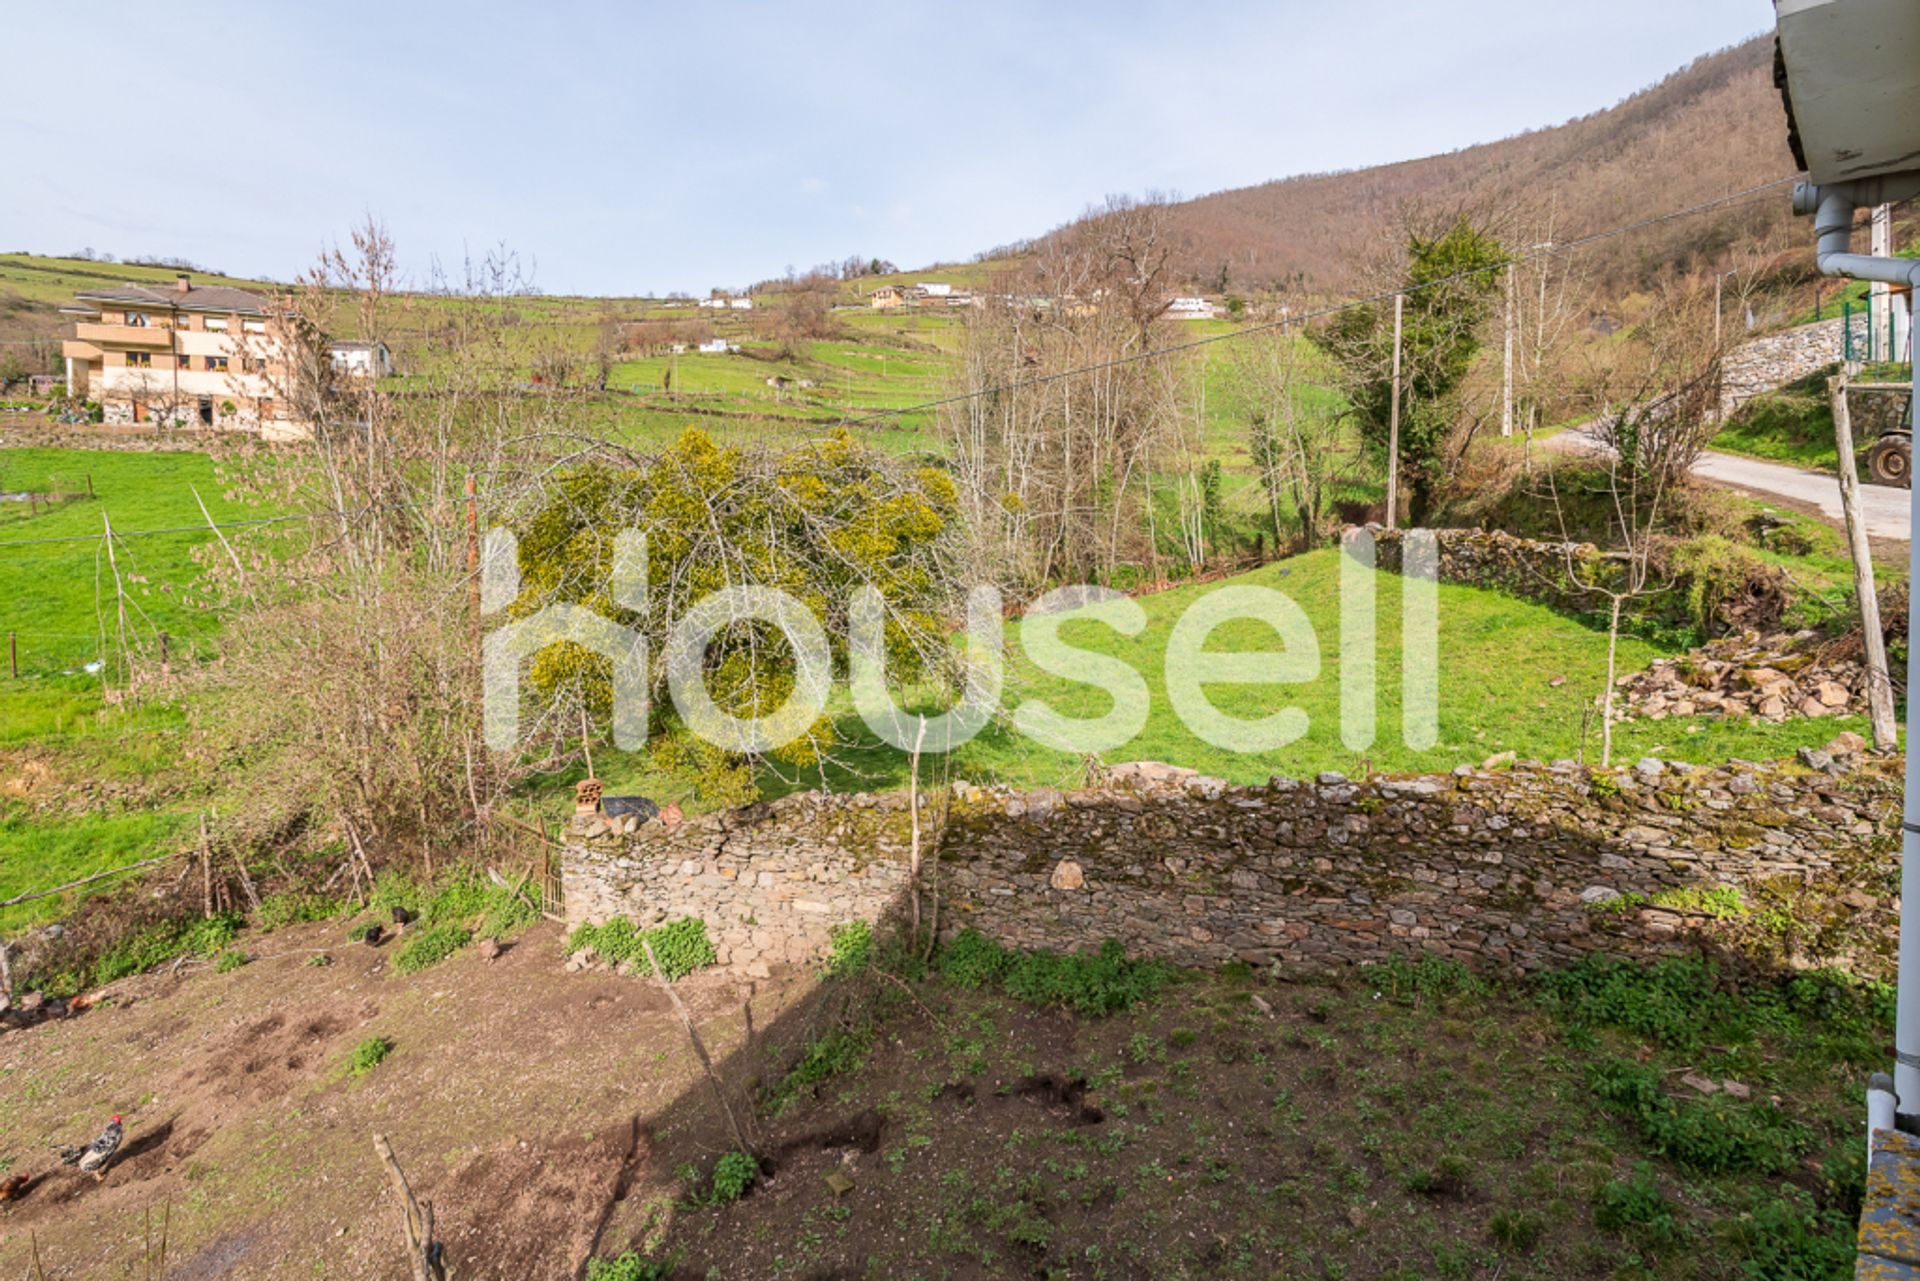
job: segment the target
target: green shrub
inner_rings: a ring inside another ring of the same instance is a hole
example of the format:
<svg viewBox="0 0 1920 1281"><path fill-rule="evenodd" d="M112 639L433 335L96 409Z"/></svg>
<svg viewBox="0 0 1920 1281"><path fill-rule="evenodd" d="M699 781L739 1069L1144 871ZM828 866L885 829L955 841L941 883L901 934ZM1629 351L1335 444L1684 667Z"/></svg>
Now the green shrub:
<svg viewBox="0 0 1920 1281"><path fill-rule="evenodd" d="M758 1164L753 1157L744 1152L730 1151L719 1158L712 1174L708 1203L715 1205L729 1204L740 1199L757 1179L760 1172Z"/></svg>
<svg viewBox="0 0 1920 1281"><path fill-rule="evenodd" d="M1677 1218L1660 1189L1651 1166L1641 1162L1636 1165L1631 1180L1611 1181L1602 1186L1596 1199L1594 1221L1602 1229L1627 1234L1650 1248L1676 1244L1685 1234L1684 1227Z"/></svg>
<svg viewBox="0 0 1920 1281"><path fill-rule="evenodd" d="M1650 1065L1615 1059L1593 1065L1589 1077L1596 1095L1625 1113L1636 1124L1644 1140L1656 1152L1701 1173L1747 1172L1780 1175L1797 1167L1799 1155L1812 1137L1807 1128L1770 1106L1741 1103L1720 1094L1696 1101L1676 1099L1662 1090L1662 1073Z"/></svg>
<svg viewBox="0 0 1920 1281"><path fill-rule="evenodd" d="M1847 1216L1833 1210L1819 1211L1805 1190L1783 1183L1776 1193L1755 1193L1745 1213L1723 1223L1721 1235L1727 1253L1740 1260L1743 1274L1755 1281L1833 1281L1854 1276L1856 1257L1855 1228Z"/></svg>
<svg viewBox="0 0 1920 1281"><path fill-rule="evenodd" d="M1752 550L1714 534L1706 534L1675 544L1670 554L1670 573L1683 588L1688 620L1705 635L1718 635L1728 628L1728 607L1737 603L1742 606L1741 620L1747 625L1764 629L1775 625L1789 602L1789 587L1783 573Z"/></svg>
<svg viewBox="0 0 1920 1281"><path fill-rule="evenodd" d="M1502 1209L1495 1212L1489 1221L1489 1232L1495 1242L1504 1248L1523 1253L1531 1252L1544 1234L1545 1222L1540 1214L1529 1211Z"/></svg>
<svg viewBox="0 0 1920 1281"><path fill-rule="evenodd" d="M651 975L642 942L643 938L650 945L668 979L676 981L697 969L715 963L718 957L702 919L689 917L673 921L642 931L626 918L615 918L600 926L584 925L575 930L568 941L571 950L590 949L611 966L630 961L637 974Z"/></svg>
<svg viewBox="0 0 1920 1281"><path fill-rule="evenodd" d="M947 981L963 988L977 989L997 981L1011 959L1004 949L975 930L969 928L963 930L939 950L935 963L937 972Z"/></svg>
<svg viewBox="0 0 1920 1281"><path fill-rule="evenodd" d="M1485 993L1488 985L1457 960L1431 953L1422 953L1416 960L1397 955L1384 962L1366 966L1363 971L1368 981L1393 998L1410 997L1416 1000Z"/></svg>
<svg viewBox="0 0 1920 1281"><path fill-rule="evenodd" d="M374 1036L361 1041L351 1052L347 1065L348 1074L355 1077L364 1076L382 1063L389 1055L393 1048L392 1042L383 1036Z"/></svg>
<svg viewBox="0 0 1920 1281"><path fill-rule="evenodd" d="M1010 952L969 928L948 943L935 964L944 979L972 989L994 981L1010 996L1032 1004L1066 1006L1093 1017L1126 1009L1150 997L1177 978L1177 971L1166 963L1153 958L1130 959L1118 941L1109 938L1097 951L1062 954L1050 951Z"/></svg>
<svg viewBox="0 0 1920 1281"><path fill-rule="evenodd" d="M221 974L232 972L248 964L251 957L244 951L237 948L228 948L217 955L213 965L214 972Z"/></svg>
<svg viewBox="0 0 1920 1281"><path fill-rule="evenodd" d="M326 919L339 915L345 907L341 901L315 894L289 892L270 895L262 900L256 916L257 923L263 930L271 930L294 924Z"/></svg>
<svg viewBox="0 0 1920 1281"><path fill-rule="evenodd" d="M209 918L167 922L144 929L102 955L94 964L91 974L91 985L99 986L145 971L183 954L209 960L222 951L240 932L244 919L237 913L221 913Z"/></svg>
<svg viewBox="0 0 1920 1281"><path fill-rule="evenodd" d="M874 1034L870 1028L859 1027L834 1030L811 1040L806 1045L799 1060L780 1082L767 1091L765 1101L770 1110L777 1113L789 1106L805 1091L827 1079L860 1070L872 1043Z"/></svg>
<svg viewBox="0 0 1920 1281"><path fill-rule="evenodd" d="M393 968L398 973L413 973L443 961L465 946L472 936L468 929L454 924L431 925L423 929L417 924L407 930L404 942L394 957Z"/></svg>
<svg viewBox="0 0 1920 1281"><path fill-rule="evenodd" d="M672 1263L648 1259L631 1250L612 1260L592 1259L588 1263L585 1281L669 1281L672 1270Z"/></svg>
<svg viewBox="0 0 1920 1281"><path fill-rule="evenodd" d="M830 953L827 964L827 973L830 977L842 978L866 971L872 962L874 949L872 930L868 923L855 920L832 928Z"/></svg>
<svg viewBox="0 0 1920 1281"><path fill-rule="evenodd" d="M1688 958L1665 958L1650 965L1594 953L1568 968L1541 975L1537 990L1549 1008L1566 1021L1587 1026L1604 1025L1620 1027L1682 1053L1694 1050L1703 1042L1710 1024L1726 1020L1729 1003L1719 990L1717 971L1709 964Z"/></svg>

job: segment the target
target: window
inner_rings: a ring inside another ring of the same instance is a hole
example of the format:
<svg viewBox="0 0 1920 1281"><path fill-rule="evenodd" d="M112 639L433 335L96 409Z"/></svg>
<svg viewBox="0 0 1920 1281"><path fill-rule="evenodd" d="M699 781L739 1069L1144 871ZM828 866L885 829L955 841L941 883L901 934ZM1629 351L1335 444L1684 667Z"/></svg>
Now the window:
<svg viewBox="0 0 1920 1281"><path fill-rule="evenodd" d="M176 356L176 367L183 372L191 369L191 357L186 354L181 354Z"/></svg>
<svg viewBox="0 0 1920 1281"><path fill-rule="evenodd" d="M244 333L263 334L267 331L264 321L248 319L242 321L242 329Z"/></svg>
<svg viewBox="0 0 1920 1281"><path fill-rule="evenodd" d="M228 358L224 356L209 356L204 358L206 369L211 372L226 372L228 367Z"/></svg>
<svg viewBox="0 0 1920 1281"><path fill-rule="evenodd" d="M203 322L205 330L213 332L227 332L229 320L223 317L206 317Z"/></svg>
<svg viewBox="0 0 1920 1281"><path fill-rule="evenodd" d="M128 311L125 317L125 323L130 327L142 328L150 326L151 318L146 312Z"/></svg>
<svg viewBox="0 0 1920 1281"><path fill-rule="evenodd" d="M257 400L257 414L259 418L266 419L272 416L274 402L272 398L262 397Z"/></svg>
<svg viewBox="0 0 1920 1281"><path fill-rule="evenodd" d="M152 354L145 352L129 352L125 354L126 364L131 367L150 367L152 363Z"/></svg>
<svg viewBox="0 0 1920 1281"><path fill-rule="evenodd" d="M172 327L183 332L191 331L193 327L191 315L182 314L175 317Z"/></svg>
<svg viewBox="0 0 1920 1281"><path fill-rule="evenodd" d="M264 372L265 362L262 358L247 356L242 356L242 372L255 374Z"/></svg>

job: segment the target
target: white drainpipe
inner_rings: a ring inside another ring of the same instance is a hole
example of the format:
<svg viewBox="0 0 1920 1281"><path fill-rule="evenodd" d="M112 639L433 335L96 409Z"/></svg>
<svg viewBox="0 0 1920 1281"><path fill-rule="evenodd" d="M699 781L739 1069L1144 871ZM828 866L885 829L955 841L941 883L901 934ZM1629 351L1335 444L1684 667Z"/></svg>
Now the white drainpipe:
<svg viewBox="0 0 1920 1281"><path fill-rule="evenodd" d="M1868 1089L1869 1151L1873 1129L1888 1129L1904 1118L1901 1128L1920 1129L1920 1035L1920 749L1914 721L1916 699L1920 699L1920 645L1909 644L1907 678L1908 699L1901 874L1901 903L1896 1006L1896 1062L1889 1099L1884 1074L1875 1074ZM1920 175L1905 174L1825 186L1801 182L1794 191L1794 212L1815 215L1818 269L1824 274L1897 284L1920 284L1920 261L1851 253L1852 227L1856 209L1907 199L1920 193ZM1910 538L1909 582L1920 583L1920 539ZM1910 486L1910 531L1920 528L1920 482ZM1920 636L1920 598L1909 592L1909 636ZM1914 405L1920 408L1920 361L1914 364Z"/></svg>

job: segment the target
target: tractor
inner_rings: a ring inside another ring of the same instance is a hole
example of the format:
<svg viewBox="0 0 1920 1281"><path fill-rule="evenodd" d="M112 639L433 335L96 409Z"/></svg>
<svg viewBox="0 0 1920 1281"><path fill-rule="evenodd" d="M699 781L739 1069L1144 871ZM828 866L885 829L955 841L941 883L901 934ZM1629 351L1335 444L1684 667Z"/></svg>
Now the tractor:
<svg viewBox="0 0 1920 1281"><path fill-rule="evenodd" d="M1869 482L1880 485L1908 488L1911 482L1913 425L1911 385L1906 383L1863 383L1851 385L1848 392L1872 393L1876 399L1899 397L1898 408L1886 404L1881 413L1871 415L1883 424L1868 451L1866 460Z"/></svg>

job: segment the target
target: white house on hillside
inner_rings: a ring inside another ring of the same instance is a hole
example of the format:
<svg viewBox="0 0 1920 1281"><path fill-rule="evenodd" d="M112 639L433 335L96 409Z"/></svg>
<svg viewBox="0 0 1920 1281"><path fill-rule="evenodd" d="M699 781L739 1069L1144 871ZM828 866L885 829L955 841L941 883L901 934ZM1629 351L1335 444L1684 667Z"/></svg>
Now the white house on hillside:
<svg viewBox="0 0 1920 1281"><path fill-rule="evenodd" d="M329 344L329 358L334 373L354 377L385 377L394 374L394 365L390 351L382 341L337 341Z"/></svg>
<svg viewBox="0 0 1920 1281"><path fill-rule="evenodd" d="M1214 307L1205 297L1176 297L1169 302L1166 313L1170 318L1183 320L1210 319L1217 315Z"/></svg>

